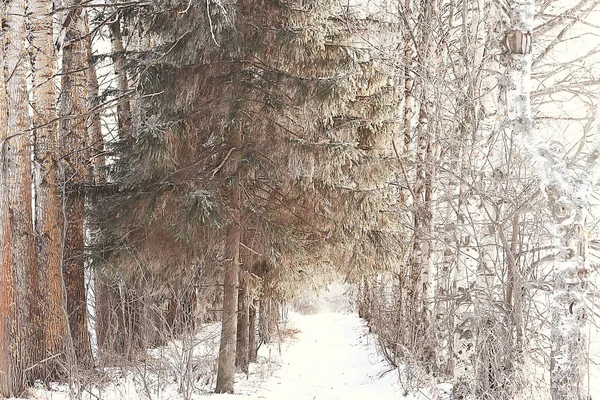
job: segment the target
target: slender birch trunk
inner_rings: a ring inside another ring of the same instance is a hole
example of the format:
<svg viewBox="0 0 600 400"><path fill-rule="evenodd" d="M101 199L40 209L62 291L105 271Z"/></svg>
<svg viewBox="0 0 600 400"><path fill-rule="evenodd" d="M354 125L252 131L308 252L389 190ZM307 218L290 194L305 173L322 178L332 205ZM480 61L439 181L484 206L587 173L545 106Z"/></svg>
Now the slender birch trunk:
<svg viewBox="0 0 600 400"><path fill-rule="evenodd" d="M98 360L100 364L109 363L111 353L122 355L125 353L123 323L118 316L122 314L122 307L116 285L109 277L105 270L106 266L104 260L108 258L99 247L100 256L95 258L93 263L94 273L95 328L98 351ZM91 175L89 179L96 187L106 183L104 139L102 131L100 111L96 110L99 105L99 86L96 69L93 59L92 39L88 36L85 41L88 64L87 79L87 101L89 112L87 123L88 129L88 138L92 152L91 159ZM90 233L92 246L101 246L102 234L99 221L91 220L88 225ZM100 192L95 189L89 199L90 209L95 210L101 197Z"/></svg>

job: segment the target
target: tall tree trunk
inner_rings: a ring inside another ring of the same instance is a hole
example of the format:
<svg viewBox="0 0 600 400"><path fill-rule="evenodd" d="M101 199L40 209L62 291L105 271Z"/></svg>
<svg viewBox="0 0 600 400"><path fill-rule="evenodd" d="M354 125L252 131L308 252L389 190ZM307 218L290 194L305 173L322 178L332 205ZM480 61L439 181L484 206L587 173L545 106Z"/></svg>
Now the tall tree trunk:
<svg viewBox="0 0 600 400"><path fill-rule="evenodd" d="M12 258L12 248L11 225L8 198L9 183L11 178L10 171L8 140L9 134L7 122L8 118L8 101L5 80L6 54L5 50L7 33L4 24L0 28L0 395L5 397L18 396L24 388L24 381L23 366L20 358L18 341L21 334L17 318L16 286ZM0 20L5 21L6 15L6 5L3 1L0 5Z"/></svg>
<svg viewBox="0 0 600 400"><path fill-rule="evenodd" d="M226 180L230 180L230 200L232 208L232 220L227 228L225 248L225 252L227 263L225 269L224 280L222 325L217 378L216 393L234 393L234 388L236 345L237 321L238 291L238 279L240 260L240 243L242 234L241 217L241 193L239 165L241 157L242 134L241 127L235 127L229 145L234 149L229 160Z"/></svg>
<svg viewBox="0 0 600 400"><path fill-rule="evenodd" d="M93 259L94 283L95 328L98 352L98 363L107 364L111 359L111 355L118 354L123 356L124 352L123 338L125 334L122 328L123 326L119 317L122 313L120 299L116 285L107 274L105 261L108 257L101 246L103 237L99 221L92 218L88 224L91 240L91 245L99 255ZM91 165L92 169L90 179L96 187L106 184L104 139L103 138L100 111L95 109L99 106L99 86L96 69L93 59L92 38L88 36L85 41L88 64L88 76L87 101L89 109L89 113L87 125L91 153ZM92 214L97 216L97 205L100 200L100 191L94 189L88 200Z"/></svg>
<svg viewBox="0 0 600 400"><path fill-rule="evenodd" d="M46 293L41 304L45 319L45 348L44 357L50 361L45 362L47 378L56 378L60 371L59 366L65 359L56 357L64 353L67 324L64 311L64 302L61 258L62 254L60 209L61 205L57 184L57 136L58 127L56 107L56 89L54 80L56 65L56 54L54 53L52 3L44 0L31 0L30 18L33 76L33 94L32 99L34 130L34 157L37 169L35 187L36 208L35 206L37 269L40 275L41 292Z"/></svg>
<svg viewBox="0 0 600 400"><path fill-rule="evenodd" d="M38 362L44 358L43 322L40 306L40 295L38 283L38 276L35 263L35 250L33 228L32 195L32 172L28 109L27 86L25 69L27 57L25 48L26 30L25 26L26 4L25 0L13 0L8 3L6 23L8 30L5 78L6 78L8 118L8 139L3 144L3 156L7 175L6 186L8 201L12 248L12 263L15 274L16 291L15 292L18 309L19 338L20 354L28 378L39 378Z"/></svg>
<svg viewBox="0 0 600 400"><path fill-rule="evenodd" d="M248 373L249 363L249 326L250 322L249 318L250 306L250 296L248 277L248 272L242 271L240 278L240 285L238 303L238 323L236 355L236 365L243 373Z"/></svg>
<svg viewBox="0 0 600 400"><path fill-rule="evenodd" d="M66 27L65 42L63 46L63 66L62 91L60 108L61 124L61 144L64 151L62 159L62 183L64 187L64 221L65 225L64 276L67 298L67 310L71 335L77 360L82 367L92 366L92 357L87 325L86 294L84 271L84 210L85 196L83 188L88 181L88 165L89 161L88 136L86 123L87 109L88 62L85 41L85 14L79 4L79 0L71 0L64 6L71 6L69 13L70 22Z"/></svg>

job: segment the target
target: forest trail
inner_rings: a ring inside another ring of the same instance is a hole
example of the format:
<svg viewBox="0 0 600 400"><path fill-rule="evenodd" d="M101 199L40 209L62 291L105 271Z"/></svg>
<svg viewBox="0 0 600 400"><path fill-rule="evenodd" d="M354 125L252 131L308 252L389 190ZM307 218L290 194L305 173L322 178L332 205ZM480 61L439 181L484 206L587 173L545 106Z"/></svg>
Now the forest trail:
<svg viewBox="0 0 600 400"><path fill-rule="evenodd" d="M380 352L376 336L369 333L365 322L355 314L324 312L311 315L302 315L290 312L289 321L280 328L283 343L260 347L258 363L251 363L249 375L237 373L234 394L217 394L198 391L191 394L190 400L400 400L448 400L442 389L425 390L419 395L404 396L397 369L391 369ZM153 391L149 397L140 386L141 376L130 373L127 378L119 379L100 390L96 386L92 391L86 390L82 393L82 400L181 400L185 398L177 390L177 385L165 376L161 378L162 385L146 376L152 387L161 386L160 392ZM39 400L69 400L68 388L63 384L50 391L39 388L31 391L31 398ZM218 332L212 326L209 337L218 338ZM209 348L217 349L219 345L214 343Z"/></svg>
<svg viewBox="0 0 600 400"><path fill-rule="evenodd" d="M245 398L253 400L362 400L375 399L382 400L403 398L396 370L391 370L378 350L375 337L369 334L365 322L355 314L323 313L311 315L300 315L291 313L289 328L298 330L294 338L282 346L281 364L267 380L258 384L252 377L236 382L237 395L215 395L205 397L216 400L238 398L241 394Z"/></svg>

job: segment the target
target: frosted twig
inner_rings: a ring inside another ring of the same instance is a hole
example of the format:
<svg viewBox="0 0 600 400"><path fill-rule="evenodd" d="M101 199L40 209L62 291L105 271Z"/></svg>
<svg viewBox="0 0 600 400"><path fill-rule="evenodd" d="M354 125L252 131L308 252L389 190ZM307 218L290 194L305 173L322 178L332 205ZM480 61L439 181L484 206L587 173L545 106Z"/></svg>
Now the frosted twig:
<svg viewBox="0 0 600 400"><path fill-rule="evenodd" d="M235 151L235 147L232 147L229 151L225 158L223 160L212 172L211 180L216 175L223 166L228 159L231 154L234 149Z"/></svg>
<svg viewBox="0 0 600 400"><path fill-rule="evenodd" d="M220 47L220 46L215 37L213 24L211 19L209 7L210 7L210 0L206 0L207 18L208 16L209 25L212 39L217 46Z"/></svg>
<svg viewBox="0 0 600 400"><path fill-rule="evenodd" d="M188 12L191 6L191 4L192 0L189 0L186 9L178 13L183 14L184 14Z"/></svg>

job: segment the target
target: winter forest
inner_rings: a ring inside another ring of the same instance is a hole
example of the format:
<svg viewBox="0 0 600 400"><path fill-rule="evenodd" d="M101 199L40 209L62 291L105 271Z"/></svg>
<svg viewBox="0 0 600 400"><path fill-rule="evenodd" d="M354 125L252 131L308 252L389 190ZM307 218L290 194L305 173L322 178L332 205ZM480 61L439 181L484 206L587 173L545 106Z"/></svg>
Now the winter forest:
<svg viewBox="0 0 600 400"><path fill-rule="evenodd" d="M373 379L387 379L394 387L392 399L585 400L600 398L600 347L598 289L600 197L596 186L600 165L600 2L593 0L0 0L0 398L89 399L227 399L261 374L266 380L305 339L315 343L332 335L360 334L374 350L382 368ZM288 363L304 374L333 356L341 339L334 339L309 361ZM306 399L388 399L367 391L361 395L312 395ZM339 290L330 313L319 314L324 293L331 297ZM353 366L341 364L330 368L342 374ZM295 399L291 393L268 399Z"/></svg>

